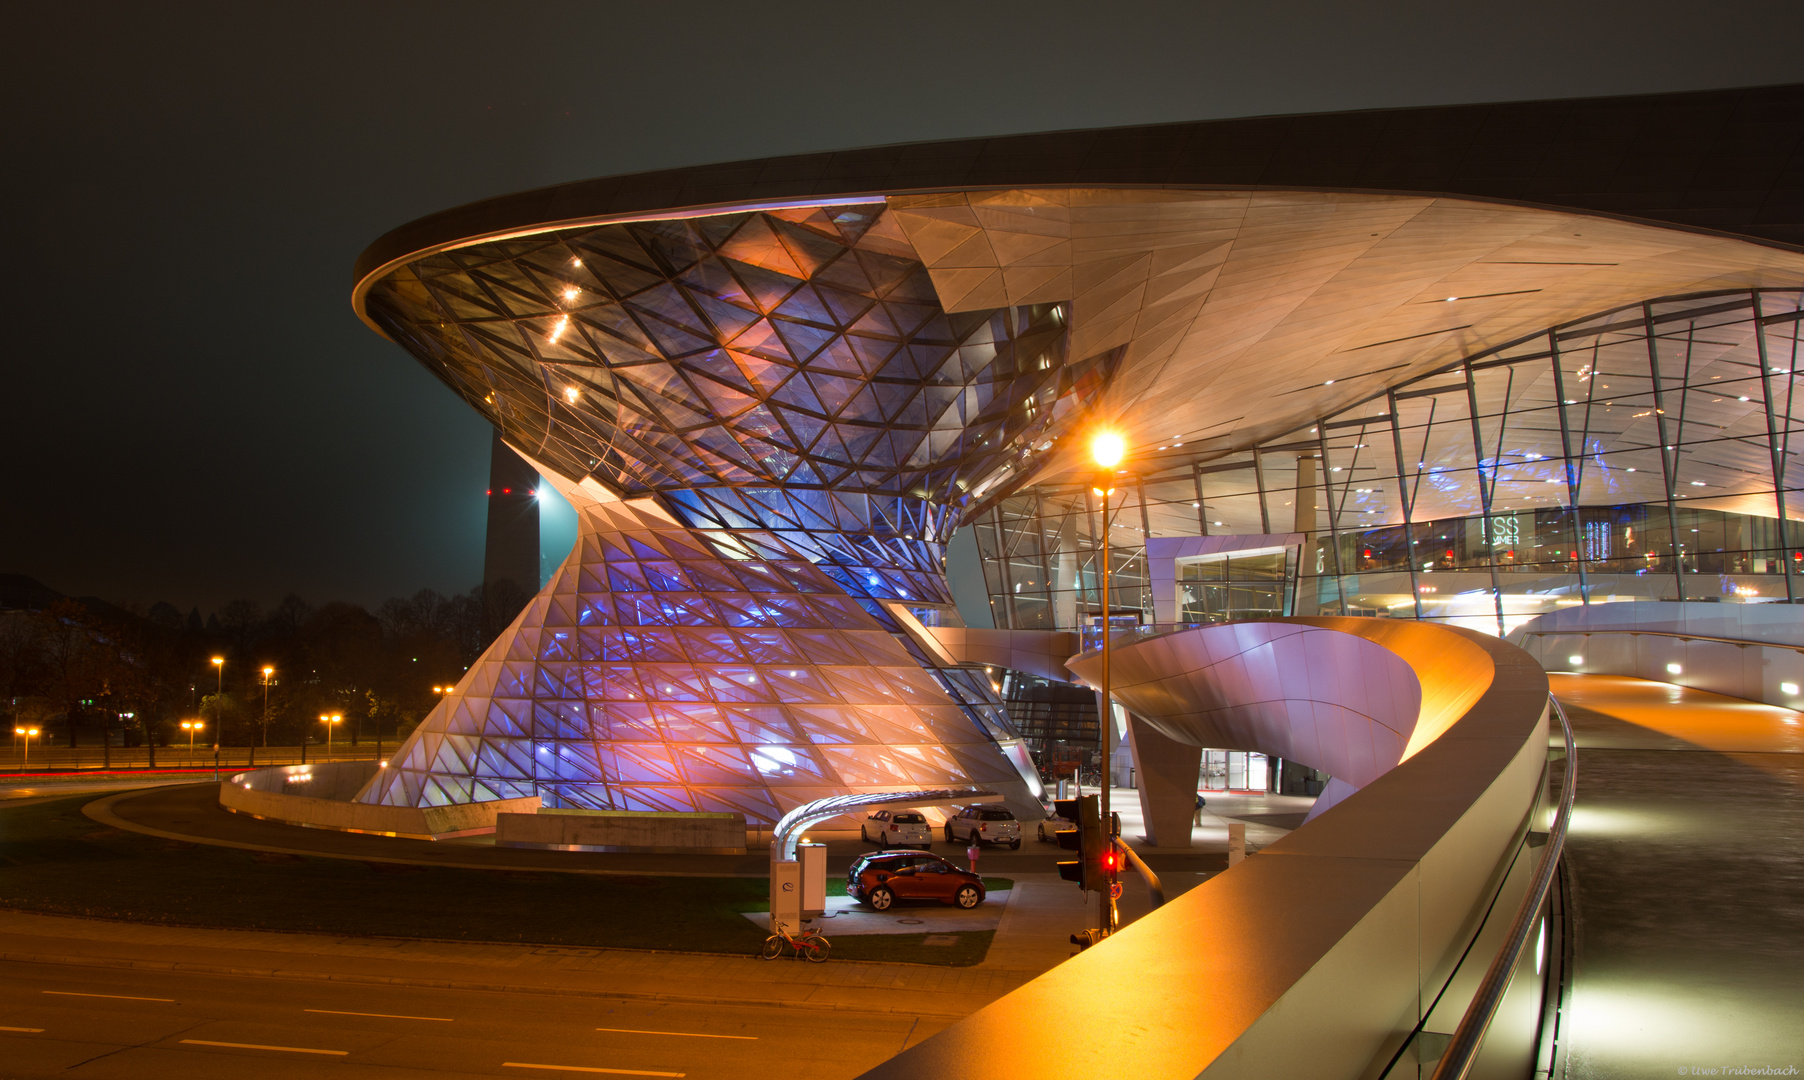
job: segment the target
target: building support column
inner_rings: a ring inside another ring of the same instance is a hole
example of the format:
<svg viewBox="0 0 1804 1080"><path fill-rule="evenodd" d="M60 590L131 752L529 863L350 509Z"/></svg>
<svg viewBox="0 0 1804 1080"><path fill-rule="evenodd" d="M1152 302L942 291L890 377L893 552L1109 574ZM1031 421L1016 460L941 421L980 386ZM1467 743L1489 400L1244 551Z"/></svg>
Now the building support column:
<svg viewBox="0 0 1804 1080"><path fill-rule="evenodd" d="M1187 848L1191 846L1191 835L1202 753L1202 748L1181 743L1161 733L1130 712L1127 725L1130 748L1135 765L1139 799L1148 840L1155 848Z"/></svg>

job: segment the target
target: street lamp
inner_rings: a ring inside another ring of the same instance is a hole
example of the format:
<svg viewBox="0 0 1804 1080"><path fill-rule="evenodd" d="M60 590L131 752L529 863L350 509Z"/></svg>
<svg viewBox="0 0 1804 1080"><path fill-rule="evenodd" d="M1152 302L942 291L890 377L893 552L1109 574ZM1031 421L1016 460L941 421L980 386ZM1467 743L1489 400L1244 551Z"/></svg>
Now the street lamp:
<svg viewBox="0 0 1804 1080"><path fill-rule="evenodd" d="M204 726L204 722L198 719L192 720L182 721L180 725L182 729L188 732L190 736L190 749L191 759L195 749L194 741L197 734Z"/></svg>
<svg viewBox="0 0 1804 1080"><path fill-rule="evenodd" d="M15 736L24 736L24 754L22 760L22 765L28 763L29 757L29 745L32 737L39 735L39 728L15 727Z"/></svg>
<svg viewBox="0 0 1804 1080"><path fill-rule="evenodd" d="M216 668L217 675L215 704L216 740L219 730L219 723L222 713L223 683L223 665L226 659L222 656L215 656L211 658L211 662Z"/></svg>
<svg viewBox="0 0 1804 1080"><path fill-rule="evenodd" d="M268 695L274 670L273 666L262 667L264 696L262 727L262 746L267 749L267 737L269 717Z"/></svg>
<svg viewBox="0 0 1804 1080"><path fill-rule="evenodd" d="M1098 483L1094 490L1102 499L1100 597L1102 612L1102 630L1099 714L1099 743L1101 757L1099 807L1106 848L1114 844L1110 806L1109 747L1112 718L1110 667L1111 610L1109 596L1110 574L1110 514L1114 490L1111 484L1114 471L1125 456L1125 442L1119 434L1103 430L1094 436L1091 443L1092 458L1099 470ZM1111 887L1102 914L1102 931L1111 933L1117 921L1115 896Z"/></svg>
<svg viewBox="0 0 1804 1080"><path fill-rule="evenodd" d="M322 714L320 717L321 722L325 724L328 736L328 755L330 756L332 752L332 741L333 725L341 723L343 719L341 714Z"/></svg>

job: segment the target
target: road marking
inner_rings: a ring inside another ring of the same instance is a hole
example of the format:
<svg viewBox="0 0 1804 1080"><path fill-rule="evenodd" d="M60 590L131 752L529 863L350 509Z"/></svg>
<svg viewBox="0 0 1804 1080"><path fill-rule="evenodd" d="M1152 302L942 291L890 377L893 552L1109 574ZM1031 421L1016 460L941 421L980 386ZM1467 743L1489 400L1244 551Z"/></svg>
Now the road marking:
<svg viewBox="0 0 1804 1080"><path fill-rule="evenodd" d="M347 1051L325 1049L303 1048L269 1045L187 1039L182 1039L181 1043L185 1044L270 1051L291 1052L337 1056L348 1056Z"/></svg>
<svg viewBox="0 0 1804 1080"><path fill-rule="evenodd" d="M628 1033L638 1034L726 1039L756 1041L759 1037L716 1034L675 1032L634 1029L619 1029L602 1027L594 1030L605 1032Z"/></svg>
<svg viewBox="0 0 1804 1080"><path fill-rule="evenodd" d="M454 1022L453 1018L444 1018L404 1015L400 1014L382 1014L363 1012L315 1009L308 1008L302 1011L309 1013L404 1019L441 1022Z"/></svg>
<svg viewBox="0 0 1804 1080"><path fill-rule="evenodd" d="M108 994L73 992L51 991L46 990L41 992L50 995L132 1000L168 1003L174 1003L174 999Z"/></svg>
<svg viewBox="0 0 1804 1080"><path fill-rule="evenodd" d="M0 1026L0 1032L37 1033L41 1033L45 1029L39 1028Z"/></svg>
<svg viewBox="0 0 1804 1080"><path fill-rule="evenodd" d="M504 1062L503 1067L575 1072L643 1076L679 1078L685 1077L687 1073L593 1067L524 1063Z"/></svg>

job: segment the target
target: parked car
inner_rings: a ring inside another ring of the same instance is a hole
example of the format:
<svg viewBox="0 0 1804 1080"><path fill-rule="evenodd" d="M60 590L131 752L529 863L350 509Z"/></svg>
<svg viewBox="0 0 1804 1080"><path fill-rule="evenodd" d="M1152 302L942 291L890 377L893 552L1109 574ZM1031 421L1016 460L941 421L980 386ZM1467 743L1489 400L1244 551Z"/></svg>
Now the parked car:
<svg viewBox="0 0 1804 1080"><path fill-rule="evenodd" d="M907 810L878 810L868 815L861 827L861 838L867 842L875 843L891 848L916 847L928 851L932 842L931 828L922 812Z"/></svg>
<svg viewBox="0 0 1804 1080"><path fill-rule="evenodd" d="M1036 828L1037 839L1042 842L1057 843L1057 832L1065 830L1073 830L1078 828L1078 824L1064 818L1054 816L1046 818L1038 822Z"/></svg>
<svg viewBox="0 0 1804 1080"><path fill-rule="evenodd" d="M930 900L970 909L982 903L986 894L982 879L976 874L955 866L940 856L906 851L884 851L863 855L854 860L848 872L846 889L848 896L877 911L889 910L897 901Z"/></svg>
<svg viewBox="0 0 1804 1080"><path fill-rule="evenodd" d="M1020 823L1008 809L999 806L979 804L965 807L946 821L945 836L949 842L975 842L979 844L1005 845L1018 850L1022 842Z"/></svg>

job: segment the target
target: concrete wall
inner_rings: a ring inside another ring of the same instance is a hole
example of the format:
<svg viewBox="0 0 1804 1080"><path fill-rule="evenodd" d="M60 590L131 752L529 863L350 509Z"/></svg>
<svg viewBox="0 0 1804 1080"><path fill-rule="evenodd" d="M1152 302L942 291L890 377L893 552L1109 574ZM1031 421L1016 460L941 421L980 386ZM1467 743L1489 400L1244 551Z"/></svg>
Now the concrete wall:
<svg viewBox="0 0 1804 1080"><path fill-rule="evenodd" d="M1571 608L1543 615L1508 635L1547 670L1630 676L1681 685L1788 708L1804 708L1804 695L1783 690L1786 683L1804 689L1804 606L1777 604L1747 604L1652 602L1623 602ZM1680 666L1677 675L1667 669L1672 663Z"/></svg>
<svg viewBox="0 0 1804 1080"><path fill-rule="evenodd" d="M380 766L372 760L268 768L235 774L220 784L219 805L230 811L290 824L352 832L425 839L444 839L493 832L499 812L531 813L540 803L538 797L424 808L385 807L350 801Z"/></svg>
<svg viewBox="0 0 1804 1080"><path fill-rule="evenodd" d="M677 812L662 813L558 809L527 813L502 812L496 820L496 843L500 846L570 850L726 854L744 854L747 826L744 814Z"/></svg>

